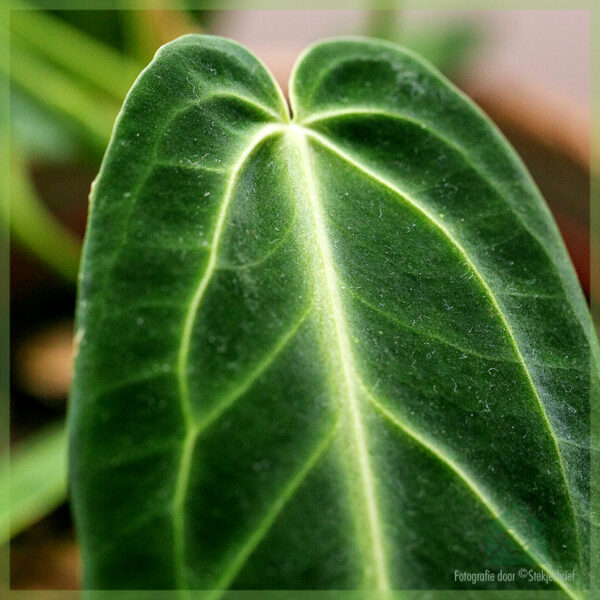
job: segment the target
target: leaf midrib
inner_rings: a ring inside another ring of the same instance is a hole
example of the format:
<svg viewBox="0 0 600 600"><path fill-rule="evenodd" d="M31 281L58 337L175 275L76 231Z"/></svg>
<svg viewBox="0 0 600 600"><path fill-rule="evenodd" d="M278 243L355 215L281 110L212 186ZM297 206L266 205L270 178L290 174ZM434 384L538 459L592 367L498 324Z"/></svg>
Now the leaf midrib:
<svg viewBox="0 0 600 600"><path fill-rule="evenodd" d="M390 590L391 586L387 567L381 523L367 438L357 392L356 368L341 300L338 293L339 286L337 273L332 256L310 158L305 131L295 125L290 125L290 132L298 147L307 191L306 195L309 211L312 215L315 237L322 268L323 281L316 280L316 284L322 288L325 296L328 300L330 317L333 322L335 331L335 345L342 368L345 392L345 402L340 403L348 411L351 432L358 458L361 493L365 503L369 533L368 545L374 565L376 589L382 591Z"/></svg>

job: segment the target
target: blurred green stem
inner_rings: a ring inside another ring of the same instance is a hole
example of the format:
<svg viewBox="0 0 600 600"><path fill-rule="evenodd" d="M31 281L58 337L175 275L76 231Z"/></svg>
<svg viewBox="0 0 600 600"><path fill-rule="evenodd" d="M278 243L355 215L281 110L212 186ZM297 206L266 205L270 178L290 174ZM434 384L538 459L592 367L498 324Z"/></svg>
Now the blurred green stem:
<svg viewBox="0 0 600 600"><path fill-rule="evenodd" d="M71 78L52 67L21 48L17 43L11 46L11 66L9 75L14 83L44 105L72 119L84 132L93 146L103 152L110 137L112 127L118 111L118 103L110 103L87 92Z"/></svg>
<svg viewBox="0 0 600 600"><path fill-rule="evenodd" d="M77 282L77 277L81 245L78 239L57 220L54 216L41 202L27 174L26 165L13 151L10 167L10 199L9 206L2 206L5 217L10 224L11 234L23 245L67 280L73 282Z"/></svg>
<svg viewBox="0 0 600 600"><path fill-rule="evenodd" d="M372 9L367 14L367 22L365 35L391 41L397 42L401 37L400 27L398 15L401 11L394 9L395 10Z"/></svg>
<svg viewBox="0 0 600 600"><path fill-rule="evenodd" d="M11 538L36 522L56 508L67 498L67 435L63 422L47 426L38 433L34 434L11 451L11 456L0 457L0 489L9 489L9 495L0 510L0 545L7 541L7 533Z"/></svg>
<svg viewBox="0 0 600 600"><path fill-rule="evenodd" d="M147 64L152 58L160 46L184 34L201 32L198 23L191 17L184 0L161 0L159 10L124 10L119 13L126 33L125 38L130 53L143 64Z"/></svg>
<svg viewBox="0 0 600 600"><path fill-rule="evenodd" d="M120 12L120 17L127 35L125 38L129 52L141 62L147 63L152 57L156 51L159 44L156 31L152 23L148 23L148 19L143 19L140 11L134 11L124 10Z"/></svg>
<svg viewBox="0 0 600 600"><path fill-rule="evenodd" d="M13 36L13 44L20 43L29 49L34 50L75 76L91 83L121 102L137 76L141 70L141 65L108 46L98 41L48 13L36 10L14 12L11 21L11 32Z"/></svg>

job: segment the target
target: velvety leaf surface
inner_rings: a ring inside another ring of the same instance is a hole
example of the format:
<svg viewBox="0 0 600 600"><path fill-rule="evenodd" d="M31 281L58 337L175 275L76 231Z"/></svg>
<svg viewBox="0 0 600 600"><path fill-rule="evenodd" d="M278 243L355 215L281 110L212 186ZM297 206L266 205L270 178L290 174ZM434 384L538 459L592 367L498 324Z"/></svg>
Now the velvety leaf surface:
<svg viewBox="0 0 600 600"><path fill-rule="evenodd" d="M70 415L72 496L88 588L435 589L473 587L455 579L455 570L471 572L518 566L553 575L575 571L575 581L547 584L524 581L479 584L484 588L562 588L569 597L578 598L589 574L590 348L596 353L585 302L551 215L517 156L491 123L447 81L417 57L394 45L362 39L325 41L310 48L298 61L290 82L291 119L280 91L258 59L233 42L210 36L185 36L163 47L129 92L93 191L78 303L78 352Z"/></svg>

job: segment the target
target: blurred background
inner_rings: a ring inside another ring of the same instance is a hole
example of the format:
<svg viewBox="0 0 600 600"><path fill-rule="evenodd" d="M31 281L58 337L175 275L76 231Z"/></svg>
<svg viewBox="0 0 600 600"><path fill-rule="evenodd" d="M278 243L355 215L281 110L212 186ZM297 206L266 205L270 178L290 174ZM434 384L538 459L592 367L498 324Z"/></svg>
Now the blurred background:
<svg viewBox="0 0 600 600"><path fill-rule="evenodd" d="M583 11L479 11L475 12L397 11L200 11L187 9L181 0L168 11L42 11L29 4L11 12L10 23L0 27L1 35L10 36L10 69L0 75L11 87L10 217L2 210L1 218L9 220L11 235L10 293L11 297L11 472L9 477L7 456L0 456L0 486L10 481L11 507L0 513L0 524L10 523L10 539L0 540L11 545L11 588L16 589L73 589L79 586L78 554L66 499L66 446L64 422L71 371L73 316L79 255L86 222L88 188L96 174L117 113L129 87L160 45L184 33L201 32L228 36L250 47L272 70L284 89L294 59L307 44L322 37L341 35L370 35L403 43L425 56L479 103L510 139L525 161L556 217L588 299L590 291L589 195L590 191L590 14Z"/></svg>

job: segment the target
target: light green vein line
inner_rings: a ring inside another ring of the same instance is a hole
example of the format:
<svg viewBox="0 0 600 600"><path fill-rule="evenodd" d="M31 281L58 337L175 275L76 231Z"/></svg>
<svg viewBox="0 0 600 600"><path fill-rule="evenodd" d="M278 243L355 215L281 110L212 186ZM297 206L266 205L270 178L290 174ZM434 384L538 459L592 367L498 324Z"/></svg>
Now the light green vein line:
<svg viewBox="0 0 600 600"><path fill-rule="evenodd" d="M239 176L248 158L265 139L281 130L281 126L271 124L266 126L252 138L234 166L226 188L217 219L206 267L193 295L184 321L182 335L180 343L176 370L181 411L186 432L182 448L182 453L178 468L173 503L174 555L177 585L181 588L186 588L185 559L185 523L184 504L191 468L191 464L196 437L194 418L190 400L187 372L193 328L199 308L207 288L216 268L220 240L224 227L228 208Z"/></svg>
<svg viewBox="0 0 600 600"><path fill-rule="evenodd" d="M187 583L185 559L185 502L191 469L191 465L196 441L197 437L193 428L189 428L186 432L184 440L180 462L179 462L172 507L173 516L174 558L176 584L178 589L187 589Z"/></svg>
<svg viewBox="0 0 600 600"><path fill-rule="evenodd" d="M292 220L292 221L283 234L276 242L271 245L268 252L256 260L246 262L238 265L228 264L221 261L218 267L221 270L240 271L248 269L252 269L263 264L271 258L280 248L284 244L285 244L293 231L296 224L296 214Z"/></svg>
<svg viewBox="0 0 600 600"><path fill-rule="evenodd" d="M258 525L244 543L240 550L236 553L227 569L220 578L213 593L208 596L206 600L216 600L231 584L255 549L268 533L283 509L316 465L323 454L333 441L339 428L339 421L336 422L299 470L285 486L269 510Z"/></svg>
<svg viewBox="0 0 600 600"><path fill-rule="evenodd" d="M583 572L582 564L581 543L579 529L579 525L571 489L565 468L559 443L532 378L519 347L512 329L498 303L495 296L468 253L460 243L442 223L420 203L401 190L376 172L370 169L323 136L309 129L305 129L306 134L314 139L320 144L350 164L381 185L387 188L418 210L437 227L456 248L470 267L489 299L503 325L536 401L543 420L554 445L561 473L568 495L576 533L581 567Z"/></svg>
<svg viewBox="0 0 600 600"><path fill-rule="evenodd" d="M399 115L376 108L364 108L357 107L345 109L334 110L315 113L301 120L299 124L305 126L323 121L335 119L340 117L353 116L382 116L392 118L398 118Z"/></svg>
<svg viewBox="0 0 600 600"><path fill-rule="evenodd" d="M370 402L381 415L427 450L456 474L460 478L473 494L502 526L522 549L527 554L532 557L541 568L545 571L573 598L581 597L576 591L571 589L553 569L550 565L545 564L544 560L534 551L529 548L526 541L520 538L519 533L508 525L502 517L502 512L481 486L457 463L432 441L414 429L395 415L377 399L371 393L361 381L361 386Z"/></svg>
<svg viewBox="0 0 600 600"><path fill-rule="evenodd" d="M100 387L94 390L90 397L96 399L108 394L113 393L129 386L141 383L149 382L156 379L169 377L170 376L169 372L152 370L150 371L144 371L140 370L138 373L115 381L108 385Z"/></svg>
<svg viewBox="0 0 600 600"><path fill-rule="evenodd" d="M261 103L259 103L246 96L240 95L228 90L221 90L219 91L201 96L202 101L210 101L214 99L230 98L235 99L242 103L253 107L257 110L270 117L271 117L280 122L285 122L285 115L279 114L267 106Z"/></svg>
<svg viewBox="0 0 600 600"><path fill-rule="evenodd" d="M371 463L356 387L356 371L341 301L338 290L339 286L333 260L329 246L326 230L310 161L309 151L303 128L290 124L290 131L298 147L307 187L307 197L315 228L315 236L323 268L324 286L334 327L336 343L343 374L343 383L347 399L346 407L350 421L353 439L356 447L364 507L367 517L370 552L373 562L377 589L382 591L391 589L387 569L383 537Z"/></svg>
<svg viewBox="0 0 600 600"><path fill-rule="evenodd" d="M143 528L152 522L168 516L168 508L161 504L155 508L147 512L140 514L137 518L130 520L120 528L118 532L111 536L106 540L96 545L94 549L94 553L97 559L112 556L121 546L122 542L128 538L132 533Z"/></svg>
<svg viewBox="0 0 600 600"><path fill-rule="evenodd" d="M265 373L286 346L299 330L313 308L312 301L311 303L289 330L280 338L271 351L256 367L240 386L239 386L202 419L195 426L196 435L200 435L204 431L224 413L240 398L249 390L260 376Z"/></svg>
<svg viewBox="0 0 600 600"><path fill-rule="evenodd" d="M431 331L426 331L401 320L394 315L368 301L359 294L348 285L346 285L345 291L359 302L375 313L386 319L390 323L407 330L416 335L421 336L429 340L433 340L457 351L475 358L479 358L491 362L505 363L513 365L521 365L517 358L512 359L501 356L492 356L483 354L471 349L463 347L440 335L435 334ZM530 360L530 364L541 367L588 373L575 365L543 364Z"/></svg>
<svg viewBox="0 0 600 600"><path fill-rule="evenodd" d="M187 375L187 371L192 333L198 310L210 281L217 267L218 251L221 237L224 227L227 213L237 180L248 158L265 139L281 130L281 126L273 125L267 125L258 133L254 136L233 167L219 212L208 257L207 265L191 299L190 305L185 318L178 356L177 367L179 390L182 412L185 422L190 427L193 423L193 417L189 400L189 393Z"/></svg>

